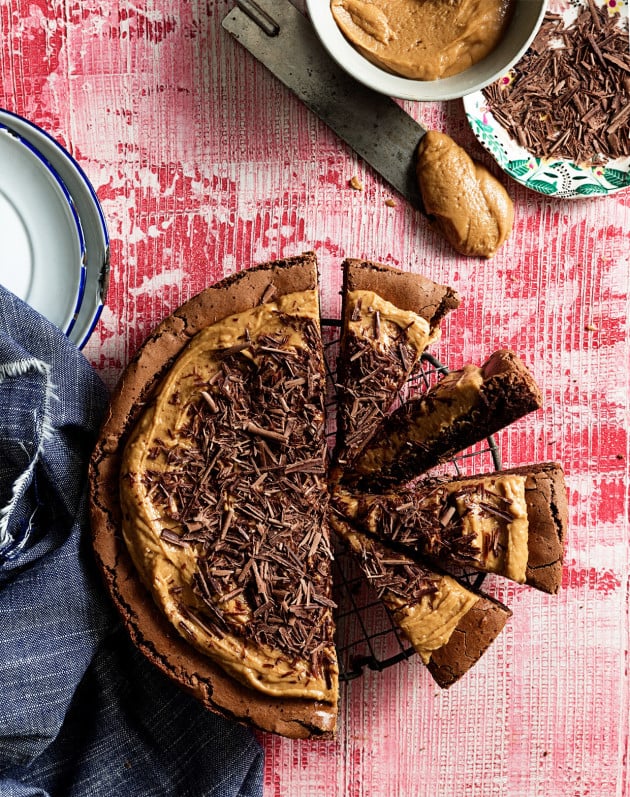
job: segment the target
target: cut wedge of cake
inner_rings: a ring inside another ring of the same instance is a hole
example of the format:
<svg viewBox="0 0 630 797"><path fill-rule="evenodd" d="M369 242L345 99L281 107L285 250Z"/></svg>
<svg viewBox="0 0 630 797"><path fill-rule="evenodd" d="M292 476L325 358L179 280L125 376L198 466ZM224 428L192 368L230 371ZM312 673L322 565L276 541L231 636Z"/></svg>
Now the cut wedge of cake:
<svg viewBox="0 0 630 797"><path fill-rule="evenodd" d="M456 567L498 574L548 593L556 593L561 586L563 554L567 521L567 497L563 471L559 464L551 462L531 465L497 472L451 479L438 478L416 483L410 488L378 495L352 492L339 487L333 492L332 503L335 510L365 532L413 556L445 569Z"/></svg>
<svg viewBox="0 0 630 797"><path fill-rule="evenodd" d="M391 613L392 619L412 645L440 687L448 688L471 668L500 633L511 614L510 609L492 598L472 591L451 576L440 574L402 553L393 550L380 541L357 530L351 523L331 508L330 522L360 566L363 573Z"/></svg>
<svg viewBox="0 0 630 797"><path fill-rule="evenodd" d="M347 258L342 265L344 273L344 291L374 291L402 310L415 312L428 322L431 332L431 342L439 336L439 325L444 317L459 306L461 300L456 291L450 287L436 283L422 275L397 269L377 262L352 258Z"/></svg>
<svg viewBox="0 0 630 797"><path fill-rule="evenodd" d="M423 394L407 401L382 420L374 434L343 476L345 481L376 493L389 486L409 482L433 467L450 459L457 453L484 439L521 417L541 407L542 401L541 393L531 374L521 360L512 351L498 350L480 367L469 365L460 370L450 372Z"/></svg>
<svg viewBox="0 0 630 797"><path fill-rule="evenodd" d="M334 459L341 470L348 466L368 441L381 420L395 402L403 385L417 367L421 356L428 345L440 336L439 324L443 316L460 304L456 292L421 275L404 272L370 261L348 259L343 262L342 307L342 331L337 372L338 405L337 426L337 442Z"/></svg>
<svg viewBox="0 0 630 797"><path fill-rule="evenodd" d="M323 348L321 344L317 271L314 255L308 254L245 271L201 293L158 327L123 375L92 463L94 549L108 585L135 642L151 660L211 708L264 729L295 737L334 734L339 686L331 599L331 553L326 516L327 499Z"/></svg>

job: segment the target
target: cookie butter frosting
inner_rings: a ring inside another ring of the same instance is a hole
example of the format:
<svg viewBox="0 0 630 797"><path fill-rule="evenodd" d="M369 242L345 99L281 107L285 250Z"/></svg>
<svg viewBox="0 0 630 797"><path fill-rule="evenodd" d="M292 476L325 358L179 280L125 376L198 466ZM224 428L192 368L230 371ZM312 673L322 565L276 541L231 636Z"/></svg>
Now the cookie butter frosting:
<svg viewBox="0 0 630 797"><path fill-rule="evenodd" d="M338 486L333 493L333 506L346 517L357 522L373 536L394 541L405 549L443 564L448 562L482 571L500 574L518 583L526 583L529 555L529 522L525 491L525 475L498 473L494 475L461 481L429 480L423 485L394 493L378 495L353 493Z"/></svg>
<svg viewBox="0 0 630 797"><path fill-rule="evenodd" d="M481 60L496 47L502 36L509 18L509 0L459 0L452 2L445 0L331 0L331 9L337 25L352 45L363 55L378 66L398 75L413 79L432 80L458 74Z"/></svg>
<svg viewBox="0 0 630 797"><path fill-rule="evenodd" d="M528 519L525 495L525 476L510 474L489 477L472 486L457 482L450 483L445 489L446 494L452 497L459 516L462 520L463 531L473 549L477 549L476 566L485 571L499 573L518 583L525 583L528 559Z"/></svg>
<svg viewBox="0 0 630 797"><path fill-rule="evenodd" d="M491 258L504 243L512 230L514 215L513 204L505 189L484 166L472 160L469 155L448 136L436 131L428 131L421 141L418 150L416 169L418 182L426 212L434 218L434 224L459 253L466 255Z"/></svg>
<svg viewBox="0 0 630 797"><path fill-rule="evenodd" d="M396 610L396 619L424 663L428 664L434 651L438 650L446 645L463 617L478 602L479 597L464 587L453 578L444 575L438 582L435 594L423 596L417 604L411 605L400 599L391 601L390 609Z"/></svg>
<svg viewBox="0 0 630 797"><path fill-rule="evenodd" d="M424 663L428 664L433 653L447 645L453 633L466 613L478 602L479 596L471 592L450 576L439 574L406 556L383 545L378 539L367 536L355 530L333 511L330 518L332 526L358 558L365 575L393 615L395 621L403 631Z"/></svg>
<svg viewBox="0 0 630 797"><path fill-rule="evenodd" d="M338 394L339 409L338 420L339 443L335 452L336 464L344 466L353 459L374 431L378 423L392 405L404 383L415 367L427 345L439 335L439 326L431 331L428 321L416 313L399 308L371 290L348 290L344 298L344 312ZM334 481L338 474L336 468L331 475Z"/></svg>
<svg viewBox="0 0 630 797"><path fill-rule="evenodd" d="M409 414L408 423L404 429L390 429L386 437L380 434L373 444L361 453L353 465L358 474L372 474L384 469L394 461L400 453L407 448L410 441L425 441L435 437L455 420L466 413L480 401L480 390L484 380L482 368L469 364L460 370L447 373L433 388L430 402L424 397L415 400L416 411L414 415Z"/></svg>
<svg viewBox="0 0 630 797"><path fill-rule="evenodd" d="M428 322L416 313L398 308L372 291L356 290L348 292L346 299L349 329L360 338L377 348L384 350L399 345L402 331L419 357L429 343L439 336L439 328L431 335Z"/></svg>
<svg viewBox="0 0 630 797"><path fill-rule="evenodd" d="M335 703L337 683L329 579L331 553L324 520L326 506L323 371L320 354L318 299L315 291L290 294L247 311L228 317L197 334L174 364L136 426L124 451L120 485L124 537L137 570L160 608L181 635L237 679L260 692L277 697L301 697Z"/></svg>

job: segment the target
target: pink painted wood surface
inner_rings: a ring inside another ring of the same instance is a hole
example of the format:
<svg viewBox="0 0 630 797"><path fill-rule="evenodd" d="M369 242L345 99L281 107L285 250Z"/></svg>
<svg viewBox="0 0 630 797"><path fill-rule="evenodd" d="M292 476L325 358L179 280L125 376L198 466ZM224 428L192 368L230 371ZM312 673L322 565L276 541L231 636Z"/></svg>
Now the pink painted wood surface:
<svg viewBox="0 0 630 797"><path fill-rule="evenodd" d="M439 692L417 659L380 673L369 673L343 690L337 742L294 742L261 734L266 754L266 796L431 797L610 797L630 794L628 771L628 498L630 191L609 198L567 202L547 198L508 183L516 208L515 233L492 261L459 258L399 196L390 208L388 187L221 29L220 22L233 3L188 1L4 0L0 7L0 105L43 126L73 153L93 181L107 218L112 240L112 278L107 306L85 353L110 387L149 330L184 300L221 277L266 259L314 248L321 262L324 312L338 312L339 264L344 255L377 259L453 285L463 295L462 307L448 319L436 353L452 366L482 359L499 346L513 347L532 366L545 395L545 409L498 436L506 465L557 457L567 468L571 514L563 592L555 598L497 580L487 582L488 589L515 610L507 629L472 672L448 692ZM441 104L405 104L406 109L425 124L447 132L496 172L468 129L460 101ZM351 191L347 181L357 174L366 190Z"/></svg>

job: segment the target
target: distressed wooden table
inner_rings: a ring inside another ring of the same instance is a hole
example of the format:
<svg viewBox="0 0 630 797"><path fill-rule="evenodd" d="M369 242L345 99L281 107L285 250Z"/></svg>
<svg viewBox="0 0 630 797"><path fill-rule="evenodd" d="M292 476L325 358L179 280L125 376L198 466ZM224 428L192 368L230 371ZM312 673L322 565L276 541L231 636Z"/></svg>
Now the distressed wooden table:
<svg viewBox="0 0 630 797"><path fill-rule="evenodd" d="M462 258L261 66L222 31L220 23L232 2L93 0L5 0L0 6L0 105L41 125L72 152L93 182L107 218L112 240L112 274L107 306L85 353L110 387L150 329L187 298L223 276L270 258L315 249L321 265L324 313L339 312L339 265L344 255L376 259L453 285L463 297L462 307L448 319L435 353L452 366L480 361L497 347L512 347L532 366L545 395L545 409L498 436L505 465L558 458L566 467L571 507L563 591L556 598L489 578L485 587L515 611L506 630L474 669L450 691L440 693L416 658L380 673L370 672L343 688L339 737L335 742L293 742L263 734L266 795L486 797L607 797L629 794L628 607L628 446L630 239L630 191L604 199L559 202L508 183L516 208L515 232L492 261ZM403 104L424 125L447 132L497 173L469 131L460 101L439 104ZM365 190L353 191L347 182L356 174Z"/></svg>

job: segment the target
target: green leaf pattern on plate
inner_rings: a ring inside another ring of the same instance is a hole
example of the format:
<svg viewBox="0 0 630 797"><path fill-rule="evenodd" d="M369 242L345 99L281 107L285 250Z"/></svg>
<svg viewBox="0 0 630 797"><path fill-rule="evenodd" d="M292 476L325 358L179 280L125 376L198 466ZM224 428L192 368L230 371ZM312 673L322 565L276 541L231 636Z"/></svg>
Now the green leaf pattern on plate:
<svg viewBox="0 0 630 797"><path fill-rule="evenodd" d="M577 195L586 196L601 194L609 193L605 186L601 185L597 185L592 183L585 183L582 185L577 186L576 191Z"/></svg>
<svg viewBox="0 0 630 797"><path fill-rule="evenodd" d="M603 177L610 185L621 189L630 186L630 172L626 171L626 172L616 169L610 168L606 168L603 173Z"/></svg>
<svg viewBox="0 0 630 797"><path fill-rule="evenodd" d="M508 138L506 132L495 120L485 105L482 93L478 91L478 95L470 95L464 99L468 121L475 135L482 145L493 157L506 173L523 185L544 195L571 198L606 195L630 186L630 157L624 168L583 166L564 159L548 160L535 157L529 153L516 142Z"/></svg>
<svg viewBox="0 0 630 797"><path fill-rule="evenodd" d="M531 179L526 182L526 185L530 188L543 194L550 195L554 195L557 190L557 182L549 182L538 180Z"/></svg>
<svg viewBox="0 0 630 797"><path fill-rule="evenodd" d="M524 177L533 170L533 159L521 159L507 162L507 167L511 174L518 177Z"/></svg>

